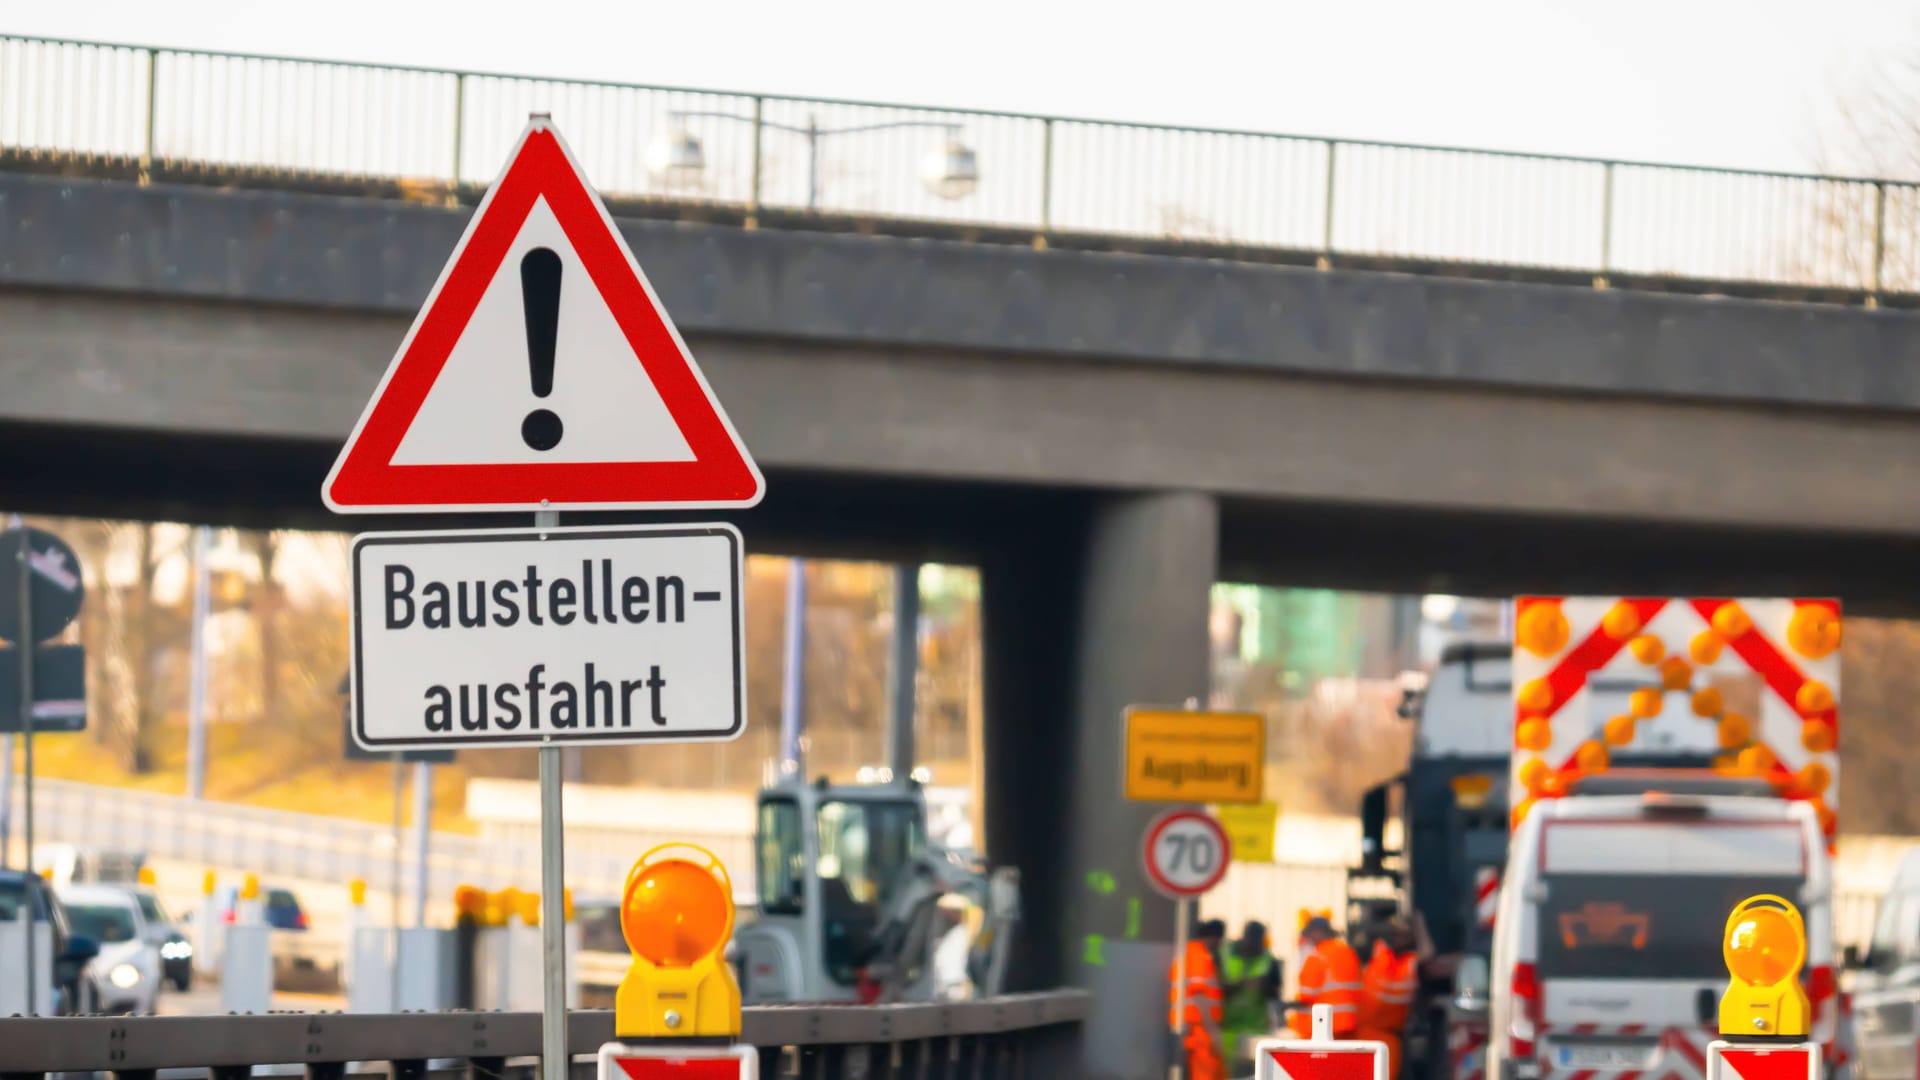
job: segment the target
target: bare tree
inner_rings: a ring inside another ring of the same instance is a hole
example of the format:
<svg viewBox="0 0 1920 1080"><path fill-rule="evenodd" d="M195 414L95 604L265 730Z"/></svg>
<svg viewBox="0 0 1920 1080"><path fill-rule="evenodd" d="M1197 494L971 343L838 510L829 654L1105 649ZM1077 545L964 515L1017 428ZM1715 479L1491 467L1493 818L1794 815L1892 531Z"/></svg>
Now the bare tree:
<svg viewBox="0 0 1920 1080"><path fill-rule="evenodd" d="M100 735L127 771L138 774L155 770L164 742L164 721L170 689L165 655L178 645L181 613L164 608L154 597L155 578L163 562L177 553L177 544L161 544L158 532L165 527L148 522L113 525L110 541L102 547L100 582L105 604L106 646L95 670L102 680L95 688L95 713L102 729ZM111 586L105 565L116 552L131 556L131 581L120 587Z"/></svg>
<svg viewBox="0 0 1920 1080"><path fill-rule="evenodd" d="M278 621L282 602L281 588L274 572L280 549L280 534L270 529L240 533L258 565L259 581L253 612L259 644L258 666L258 704L260 720L269 723L275 722L279 712L280 646Z"/></svg>
<svg viewBox="0 0 1920 1080"><path fill-rule="evenodd" d="M1831 122L1823 124L1816 137L1815 154L1822 173L1873 178L1879 182L1823 185L1819 195L1823 235L1815 242L1816 257L1846 265L1854 282L1886 291L1920 289L1920 244L1914 241L1920 222L1920 133L1920 21L1910 28L1910 46L1879 63L1865 66L1851 82L1838 88Z"/></svg>

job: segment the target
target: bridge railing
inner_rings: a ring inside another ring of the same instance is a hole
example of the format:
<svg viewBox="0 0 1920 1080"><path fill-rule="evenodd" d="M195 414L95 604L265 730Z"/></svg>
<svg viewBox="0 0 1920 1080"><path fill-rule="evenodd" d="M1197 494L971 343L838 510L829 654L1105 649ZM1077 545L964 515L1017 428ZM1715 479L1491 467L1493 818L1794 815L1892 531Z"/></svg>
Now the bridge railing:
<svg viewBox="0 0 1920 1080"><path fill-rule="evenodd" d="M1227 244L1335 261L1341 257L1524 268L1614 279L1690 280L1843 290L1868 296L1920 290L1920 186L1894 181L1705 168L595 82L13 37L0 38L0 153L133 164L145 175L233 169L461 186L489 182L529 111L551 112L602 192L623 198L987 226L1027 231ZM977 154L977 187L963 197L945 198L922 183L951 138Z"/></svg>
<svg viewBox="0 0 1920 1080"><path fill-rule="evenodd" d="M293 1014L188 1017L0 1018L0 1071L12 1079L63 1072L143 1076L170 1069L206 1070L213 1080L238 1080L260 1067L295 1067L324 1080L365 1071L411 1079L461 1065L473 1080L529 1075L540 1048L540 1014L450 1012L394 1015ZM1074 1073L1082 1025L1091 1008L1085 991L1065 990L952 1003L881 1006L774 1007L745 1009L743 1039L761 1049L761 1076L850 1077L984 1077L1040 1080ZM572 1012L567 1030L576 1078L592 1076L592 1054L614 1034L610 1011Z"/></svg>

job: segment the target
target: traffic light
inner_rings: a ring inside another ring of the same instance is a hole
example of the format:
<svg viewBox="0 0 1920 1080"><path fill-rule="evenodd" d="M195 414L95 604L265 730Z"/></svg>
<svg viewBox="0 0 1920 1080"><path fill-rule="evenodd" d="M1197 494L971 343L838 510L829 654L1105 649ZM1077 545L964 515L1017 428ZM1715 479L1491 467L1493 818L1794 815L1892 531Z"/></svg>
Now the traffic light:
<svg viewBox="0 0 1920 1080"><path fill-rule="evenodd" d="M1732 977L1720 1006L1720 1033L1724 1036L1806 1036L1809 1029L1810 1001L1798 978L1806 957L1806 933L1801 915L1791 902L1774 895L1756 895L1738 904L1727 918L1723 941L1723 956Z"/></svg>
<svg viewBox="0 0 1920 1080"><path fill-rule="evenodd" d="M668 844L651 849L634 864L625 883L620 914L622 931L633 957L628 971L615 993L615 1038L738 1036L741 1030L741 995L732 967L724 961L723 952L732 935L735 913L730 880L721 862L707 850L688 844Z"/></svg>

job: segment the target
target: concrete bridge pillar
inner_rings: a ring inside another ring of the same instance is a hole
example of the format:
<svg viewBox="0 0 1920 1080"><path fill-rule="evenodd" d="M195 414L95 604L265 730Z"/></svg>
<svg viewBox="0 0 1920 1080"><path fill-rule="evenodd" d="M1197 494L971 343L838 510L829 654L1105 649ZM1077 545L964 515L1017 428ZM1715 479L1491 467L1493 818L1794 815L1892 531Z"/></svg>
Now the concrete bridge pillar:
<svg viewBox="0 0 1920 1080"><path fill-rule="evenodd" d="M1173 907L1147 886L1138 852L1142 831L1158 807L1121 800L1123 712L1131 704L1177 705L1208 693L1208 594L1216 574L1220 512L1210 495L1177 493L1093 496L983 562L986 839L990 859L1021 868L1025 911L1010 979L1015 990L1079 984L1094 991L1098 1002L1086 1030L1088 1076L1132 1079L1161 1075L1166 1035L1166 972L1172 956Z"/></svg>

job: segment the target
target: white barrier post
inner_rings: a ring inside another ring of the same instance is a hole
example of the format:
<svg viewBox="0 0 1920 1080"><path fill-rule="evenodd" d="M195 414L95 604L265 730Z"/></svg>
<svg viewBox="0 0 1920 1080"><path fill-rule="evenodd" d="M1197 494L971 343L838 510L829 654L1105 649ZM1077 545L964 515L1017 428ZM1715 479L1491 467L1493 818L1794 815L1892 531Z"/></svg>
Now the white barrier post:
<svg viewBox="0 0 1920 1080"><path fill-rule="evenodd" d="M348 988L350 999L359 968L358 943L360 931L368 925L365 904L367 886L365 880L356 878L349 882L349 897L350 903L344 939L341 971L343 980Z"/></svg>
<svg viewBox="0 0 1920 1080"><path fill-rule="evenodd" d="M221 965L221 1008L227 1012L254 1013L271 1011L274 976L271 929L265 922L258 877L248 873L238 894L235 923L226 930Z"/></svg>
<svg viewBox="0 0 1920 1080"><path fill-rule="evenodd" d="M200 901L194 927L194 966L199 974L210 974L218 970L220 955L219 935L220 931L219 914L216 910L215 895L217 884L217 877L213 870L207 870L203 878L203 894Z"/></svg>
<svg viewBox="0 0 1920 1080"><path fill-rule="evenodd" d="M24 915L19 919L0 921L0 1016L28 1015L27 983L23 975L26 969L29 931L34 935L32 954L37 977L34 981L33 1014L51 1015L55 1012L52 979L52 944L51 929L45 922L29 921Z"/></svg>

